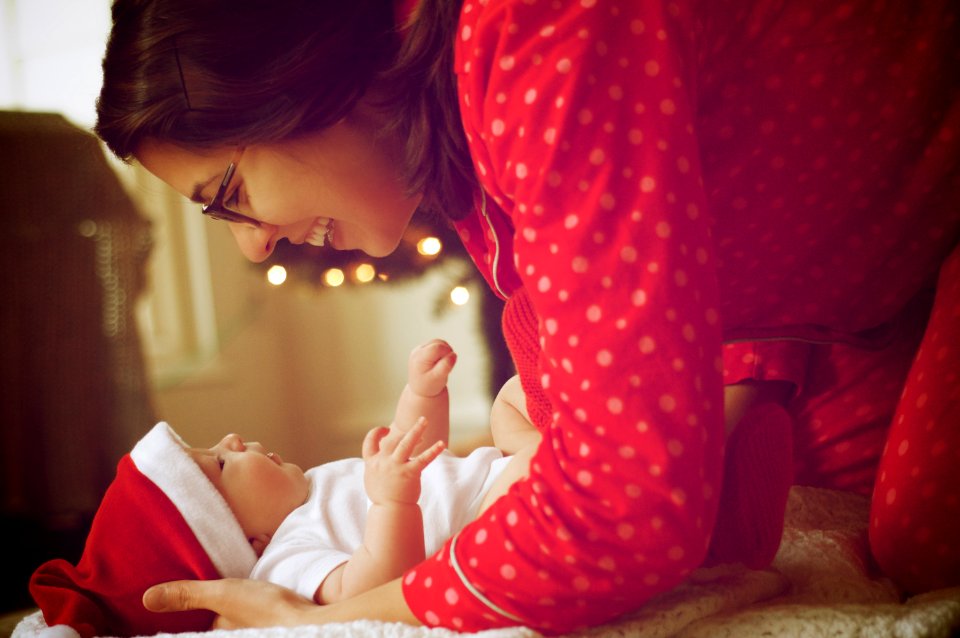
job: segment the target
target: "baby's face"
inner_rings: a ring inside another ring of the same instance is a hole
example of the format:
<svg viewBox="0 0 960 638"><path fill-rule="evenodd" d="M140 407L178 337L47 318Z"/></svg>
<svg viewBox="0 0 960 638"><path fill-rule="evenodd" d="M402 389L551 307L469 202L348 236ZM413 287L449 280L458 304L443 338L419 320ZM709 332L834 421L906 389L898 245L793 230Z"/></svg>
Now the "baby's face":
<svg viewBox="0 0 960 638"><path fill-rule="evenodd" d="M248 537L272 536L287 515L305 502L308 494L308 481L300 467L291 463L284 463L277 453L268 452L257 442L244 442L237 434L229 434L210 449L188 448L188 452L223 496Z"/></svg>

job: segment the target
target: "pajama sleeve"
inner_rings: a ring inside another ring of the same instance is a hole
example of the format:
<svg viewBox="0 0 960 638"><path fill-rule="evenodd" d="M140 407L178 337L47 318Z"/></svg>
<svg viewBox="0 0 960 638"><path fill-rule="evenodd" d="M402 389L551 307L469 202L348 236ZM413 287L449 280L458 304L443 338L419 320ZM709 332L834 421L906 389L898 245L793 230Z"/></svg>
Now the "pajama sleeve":
<svg viewBox="0 0 960 638"><path fill-rule="evenodd" d="M529 475L432 558L404 575L404 595L413 612L425 623L468 631L522 623L545 633L560 633L612 619L676 584L703 560L716 512L723 444L720 334L716 277L693 122L695 104L694 45L690 18L676 2L477 2L466 1L458 35L458 69L464 122L481 182L492 202L514 220L514 264L540 321L539 379L554 411Z"/></svg>
<svg viewBox="0 0 960 638"><path fill-rule="evenodd" d="M793 397L799 394L804 385L812 345L806 342L796 341L777 340L769 341L738 342L723 345L723 385L735 384L750 380L757 381L785 381L794 385Z"/></svg>

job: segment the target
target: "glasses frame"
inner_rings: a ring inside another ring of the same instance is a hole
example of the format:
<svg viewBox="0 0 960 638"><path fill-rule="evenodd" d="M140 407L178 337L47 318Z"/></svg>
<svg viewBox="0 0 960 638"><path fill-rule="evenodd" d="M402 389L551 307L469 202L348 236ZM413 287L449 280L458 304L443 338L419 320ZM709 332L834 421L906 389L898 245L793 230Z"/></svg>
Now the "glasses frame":
<svg viewBox="0 0 960 638"><path fill-rule="evenodd" d="M240 223L257 227L261 227L261 222L253 218L228 208L223 203L228 188L236 169L238 163L246 147L238 147L234 153L226 170L222 181L212 201L208 204L202 206L201 211L203 215L218 220L234 223Z"/></svg>

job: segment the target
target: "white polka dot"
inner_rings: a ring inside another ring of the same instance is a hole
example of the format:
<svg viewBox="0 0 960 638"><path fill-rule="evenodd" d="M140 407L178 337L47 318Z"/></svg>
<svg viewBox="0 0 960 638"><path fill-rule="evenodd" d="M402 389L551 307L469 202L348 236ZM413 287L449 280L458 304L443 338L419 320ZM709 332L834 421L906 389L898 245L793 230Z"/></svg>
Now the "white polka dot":
<svg viewBox="0 0 960 638"><path fill-rule="evenodd" d="M631 301L633 305L638 307L646 305L647 296L646 291L639 289L633 291L631 295Z"/></svg>
<svg viewBox="0 0 960 638"><path fill-rule="evenodd" d="M537 95L537 91L535 88L531 88L526 91L524 98L524 102L529 105L533 103L536 99Z"/></svg>
<svg viewBox="0 0 960 638"><path fill-rule="evenodd" d="M528 173L527 166L523 163L518 163L515 170L517 178L522 179L526 178Z"/></svg>
<svg viewBox="0 0 960 638"><path fill-rule="evenodd" d="M448 588L445 593L445 599L448 604L452 605L456 605L459 601L459 596L457 592L452 588Z"/></svg>
<svg viewBox="0 0 960 638"><path fill-rule="evenodd" d="M591 322L595 323L601 320L602 314L601 307L595 304L588 307L586 314L586 318Z"/></svg>
<svg viewBox="0 0 960 638"><path fill-rule="evenodd" d="M500 576L506 580L511 580L515 579L517 574L516 569L513 565L507 564L503 564L500 569Z"/></svg>
<svg viewBox="0 0 960 638"><path fill-rule="evenodd" d="M557 62L556 66L556 70L561 73L569 73L572 67L572 61L568 58L563 58Z"/></svg>
<svg viewBox="0 0 960 638"><path fill-rule="evenodd" d="M633 263L636 261L638 254L636 248L628 245L623 247L620 252L620 256L623 261L627 263Z"/></svg>
<svg viewBox="0 0 960 638"><path fill-rule="evenodd" d="M633 537L635 533L635 529L634 526L628 523L619 523L616 528L616 532L619 537L624 540L627 540Z"/></svg>
<svg viewBox="0 0 960 638"><path fill-rule="evenodd" d="M660 71L660 67L659 63L655 60L651 59L645 63L644 68L645 71L648 76L653 77L657 76Z"/></svg>
<svg viewBox="0 0 960 638"><path fill-rule="evenodd" d="M608 367L612 364L613 358L612 353L608 350L600 350L597 354L596 360L598 364L604 367Z"/></svg>
<svg viewBox="0 0 960 638"><path fill-rule="evenodd" d="M599 165L603 163L605 159L605 155L602 149L596 148L590 152L589 156L589 160L591 164L595 165Z"/></svg>
<svg viewBox="0 0 960 638"><path fill-rule="evenodd" d="M557 129L550 127L552 128L547 128L544 132L544 141L549 144L553 144L556 139Z"/></svg>
<svg viewBox="0 0 960 638"><path fill-rule="evenodd" d="M564 219L564 225L565 229L569 230L574 228L578 225L579 220L578 216L574 214L568 214Z"/></svg>
<svg viewBox="0 0 960 638"><path fill-rule="evenodd" d="M673 412L676 408L677 404L676 399L672 395L666 394L660 397L659 401L659 405L661 409L665 412L669 413Z"/></svg>
<svg viewBox="0 0 960 638"><path fill-rule="evenodd" d="M518 521L518 515L515 510L511 510L506 517L506 522L511 526L515 526Z"/></svg>
<svg viewBox="0 0 960 638"><path fill-rule="evenodd" d="M655 342L653 338L649 336L643 336L639 342L639 347L641 352L645 354L651 354L655 349Z"/></svg>
<svg viewBox="0 0 960 638"><path fill-rule="evenodd" d="M623 402L620 398L612 397L607 400L607 407L609 411L613 414L618 414L622 413L623 409Z"/></svg>
<svg viewBox="0 0 960 638"><path fill-rule="evenodd" d="M468 25L463 27L461 34L461 37L463 41L469 40L472 34L471 27Z"/></svg>
<svg viewBox="0 0 960 638"><path fill-rule="evenodd" d="M572 259L572 270L577 273L582 274L586 272L589 264L588 260L585 257L579 256Z"/></svg>
<svg viewBox="0 0 960 638"><path fill-rule="evenodd" d="M487 530L484 528L480 528L476 533L474 539L476 544L483 544L487 540L488 534Z"/></svg>
<svg viewBox="0 0 960 638"><path fill-rule="evenodd" d="M512 69L515 65L515 57L507 55L500 58L499 64L501 69L506 71Z"/></svg>
<svg viewBox="0 0 960 638"><path fill-rule="evenodd" d="M551 283L549 278L543 275L538 282L537 287L540 292L548 292L551 286Z"/></svg>
<svg viewBox="0 0 960 638"><path fill-rule="evenodd" d="M440 621L439 616L434 612L429 610L424 613L424 618L428 625L439 625Z"/></svg>
<svg viewBox="0 0 960 638"><path fill-rule="evenodd" d="M680 488L676 488L671 490L670 497L672 502L679 506L685 504L686 500L686 495L684 491Z"/></svg>
<svg viewBox="0 0 960 638"><path fill-rule="evenodd" d="M500 119L494 119L491 124L491 130L495 136L500 136L504 133L505 129L505 123Z"/></svg>
<svg viewBox="0 0 960 638"><path fill-rule="evenodd" d="M644 176L641 180L640 185L641 191L645 193L652 192L656 187L656 183L655 179L651 176Z"/></svg>

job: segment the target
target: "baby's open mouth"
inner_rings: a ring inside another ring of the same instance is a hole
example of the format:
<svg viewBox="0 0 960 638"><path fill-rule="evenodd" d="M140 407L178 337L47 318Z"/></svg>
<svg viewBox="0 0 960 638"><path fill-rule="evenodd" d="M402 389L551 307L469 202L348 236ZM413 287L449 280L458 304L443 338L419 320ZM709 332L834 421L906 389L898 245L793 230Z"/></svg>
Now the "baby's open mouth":
<svg viewBox="0 0 960 638"><path fill-rule="evenodd" d="M324 246L331 240L333 231L333 220L325 217L318 217L313 226L307 234L304 241L308 244L321 247Z"/></svg>

